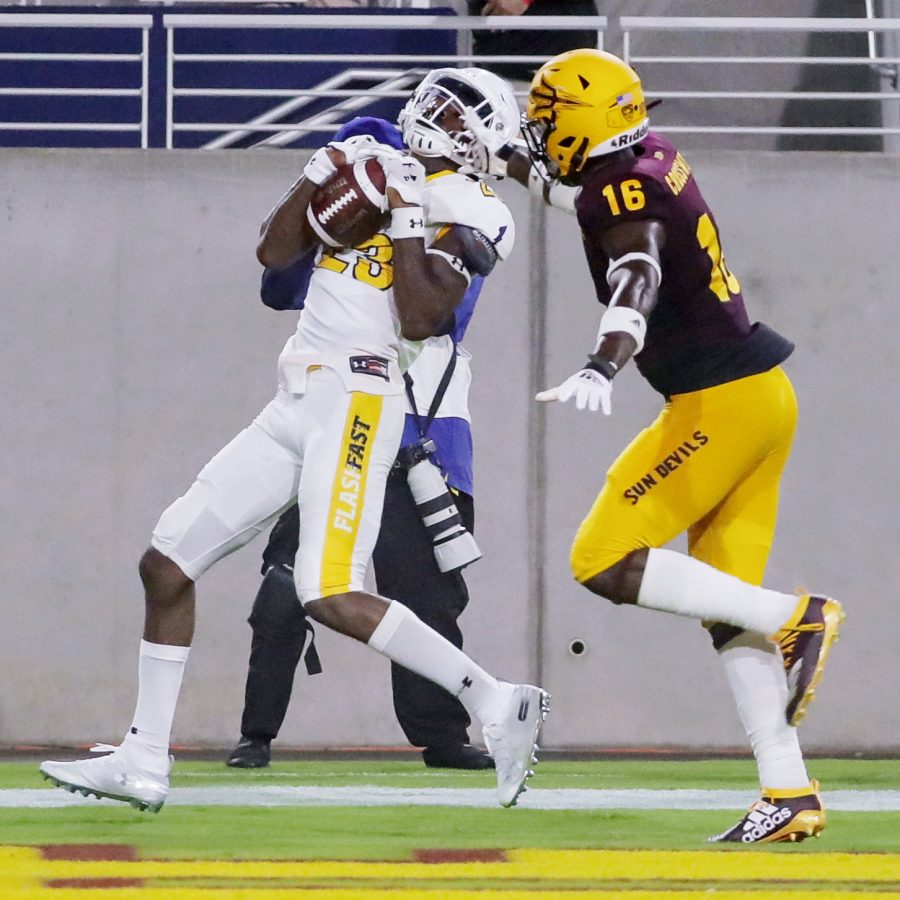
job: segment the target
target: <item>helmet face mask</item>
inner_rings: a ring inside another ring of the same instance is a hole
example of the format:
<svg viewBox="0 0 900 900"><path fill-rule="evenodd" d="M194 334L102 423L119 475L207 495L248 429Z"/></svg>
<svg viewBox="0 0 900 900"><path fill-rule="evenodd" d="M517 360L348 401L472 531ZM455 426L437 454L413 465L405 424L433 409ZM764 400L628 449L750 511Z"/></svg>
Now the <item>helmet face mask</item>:
<svg viewBox="0 0 900 900"><path fill-rule="evenodd" d="M558 164L547 153L547 142L550 134L554 128L553 123L547 119L529 119L526 114L522 114L521 129L529 155L537 170L546 181L561 180L562 172Z"/></svg>
<svg viewBox="0 0 900 900"><path fill-rule="evenodd" d="M504 81L486 70L470 67L461 69L446 68L434 70L420 83L399 115L398 121L405 142L411 151L423 157L444 157L461 166L470 164L479 142L473 131L465 126L463 115L467 109L473 110L484 126L501 135L506 142L511 141L518 131L519 110L513 95ZM451 120L451 130L446 129L446 121L451 115L456 121Z"/></svg>
<svg viewBox="0 0 900 900"><path fill-rule="evenodd" d="M646 136L649 126L642 86L638 75L619 58L599 50L585 49L566 52L550 60L539 69L532 82L522 128L529 154L547 170L548 177L571 183L576 182L588 159L612 153L636 144Z"/></svg>

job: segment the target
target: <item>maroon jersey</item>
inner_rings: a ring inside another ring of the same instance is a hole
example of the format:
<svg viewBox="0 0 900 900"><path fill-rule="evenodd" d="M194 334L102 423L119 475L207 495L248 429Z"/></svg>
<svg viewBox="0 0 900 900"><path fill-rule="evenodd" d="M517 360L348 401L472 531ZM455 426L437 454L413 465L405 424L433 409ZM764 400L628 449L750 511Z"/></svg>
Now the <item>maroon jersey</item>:
<svg viewBox="0 0 900 900"><path fill-rule="evenodd" d="M664 224L667 238L661 253L662 278L657 304L649 317L644 349L634 357L639 370L653 387L666 396L702 389L768 370L789 357L794 345L762 323L750 324L737 277L726 266L714 217L702 196L687 162L668 140L652 132L627 156L589 170L575 204L586 255L599 300L607 304L612 296L605 276L610 259L600 246L603 232L625 222L654 219Z"/></svg>

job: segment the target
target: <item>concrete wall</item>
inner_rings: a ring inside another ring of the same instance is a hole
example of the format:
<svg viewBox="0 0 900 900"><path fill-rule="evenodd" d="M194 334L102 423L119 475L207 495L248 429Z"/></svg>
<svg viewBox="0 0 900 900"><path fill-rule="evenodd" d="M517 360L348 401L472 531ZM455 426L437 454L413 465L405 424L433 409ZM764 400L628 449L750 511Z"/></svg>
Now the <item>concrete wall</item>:
<svg viewBox="0 0 900 900"><path fill-rule="evenodd" d="M132 715L143 601L135 567L161 509L188 486L199 467L261 408L275 389L274 361L294 318L264 309L257 300L258 268L253 251L259 222L299 171L303 158L289 151L227 153L3 151L0 179L0 362L4 460L0 498L0 744L119 740ZM486 558L467 571L473 600L462 621L471 653L490 669L510 679L539 678L555 694L545 742L558 747L633 745L742 746L743 737L706 634L691 621L606 605L572 583L567 568L568 544L618 449L658 411L660 399L630 370L618 380L610 420L561 407L541 410L530 399L536 385L553 384L579 365L594 336L598 316L573 220L533 208L526 194L503 186L520 225L514 256L490 279L467 342L474 355L479 537ZM767 583L787 591L803 583L843 598L850 617L804 734L809 749L900 747L898 633L898 448L900 412L897 404L900 260L896 245L900 158L883 155L692 153L694 167L717 214L730 266L740 277L753 312L799 344L788 366L801 400L801 428L784 484L782 517ZM225 744L237 737L249 636L245 619L258 583L260 542L224 561L199 584L199 624L173 733L176 743ZM320 746L403 744L389 704L389 667L382 658L338 636L319 633L325 674L298 678L295 701L282 735L284 743ZM567 650L576 637L588 647L578 658Z"/></svg>

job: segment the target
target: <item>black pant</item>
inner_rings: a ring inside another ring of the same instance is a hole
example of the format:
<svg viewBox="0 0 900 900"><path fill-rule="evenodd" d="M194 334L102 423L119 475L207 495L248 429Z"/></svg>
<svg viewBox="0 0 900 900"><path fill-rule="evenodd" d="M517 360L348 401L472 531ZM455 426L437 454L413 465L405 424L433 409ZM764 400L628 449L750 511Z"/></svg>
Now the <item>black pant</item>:
<svg viewBox="0 0 900 900"><path fill-rule="evenodd" d="M309 625L296 595L291 570L297 548L299 520L296 505L283 514L274 527L263 555L265 575L249 618L253 633L241 728L242 735L270 740L276 736L284 719ZM405 471L393 469L387 483L381 531L372 557L379 593L407 606L432 628L459 648L463 642L457 619L468 604L468 592L461 572L441 573L436 564L431 543L408 488ZM392 662L393 703L397 719L412 746L431 747L466 744L470 718L459 700L432 682ZM474 530L474 501L467 493L455 497L464 525Z"/></svg>

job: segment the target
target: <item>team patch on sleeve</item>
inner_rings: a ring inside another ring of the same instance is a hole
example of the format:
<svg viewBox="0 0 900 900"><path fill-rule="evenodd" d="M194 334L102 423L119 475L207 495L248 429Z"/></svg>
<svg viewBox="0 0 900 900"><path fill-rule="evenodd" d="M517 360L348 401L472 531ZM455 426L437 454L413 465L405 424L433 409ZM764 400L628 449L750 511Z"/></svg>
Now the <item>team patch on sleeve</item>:
<svg viewBox="0 0 900 900"><path fill-rule="evenodd" d="M384 358L376 356L351 356L349 362L351 372L355 374L370 375L382 378L386 381L390 381L389 365L389 361Z"/></svg>

